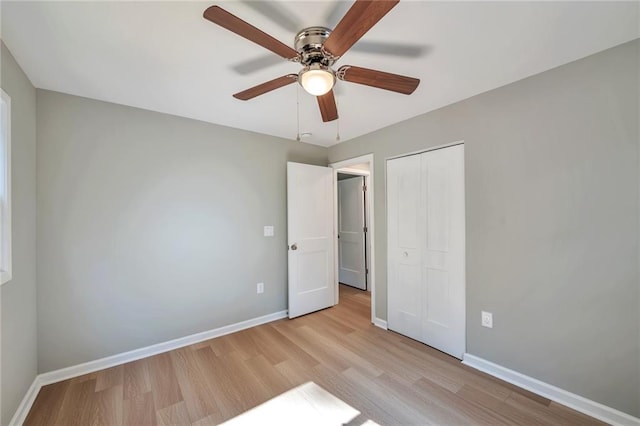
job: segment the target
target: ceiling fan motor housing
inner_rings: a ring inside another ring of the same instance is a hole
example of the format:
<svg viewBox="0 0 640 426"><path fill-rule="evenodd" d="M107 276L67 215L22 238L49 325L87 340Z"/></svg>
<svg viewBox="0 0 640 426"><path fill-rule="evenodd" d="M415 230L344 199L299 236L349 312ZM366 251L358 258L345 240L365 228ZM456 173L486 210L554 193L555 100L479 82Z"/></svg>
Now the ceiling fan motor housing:
<svg viewBox="0 0 640 426"><path fill-rule="evenodd" d="M302 65L309 66L316 63L330 68L337 59L323 51L322 46L331 33L330 29L323 27L315 26L303 29L297 34L294 40L294 48L300 55L300 61Z"/></svg>

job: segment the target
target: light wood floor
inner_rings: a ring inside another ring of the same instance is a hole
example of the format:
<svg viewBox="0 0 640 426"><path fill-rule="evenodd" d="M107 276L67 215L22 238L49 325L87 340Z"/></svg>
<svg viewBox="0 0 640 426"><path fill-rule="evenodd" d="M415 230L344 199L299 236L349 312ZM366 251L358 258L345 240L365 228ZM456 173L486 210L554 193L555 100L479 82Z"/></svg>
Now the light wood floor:
<svg viewBox="0 0 640 426"><path fill-rule="evenodd" d="M525 424L597 424L595 420L555 403L461 365L459 361L429 347L394 333L382 330L370 324L370 300L368 293L341 285L339 306L292 320L282 320L112 368L43 387L26 421L25 425L75 425L120 424L143 425L182 424L206 425L220 423L305 382L314 382L362 413L349 424L358 426L370 419L381 425L412 424Z"/></svg>

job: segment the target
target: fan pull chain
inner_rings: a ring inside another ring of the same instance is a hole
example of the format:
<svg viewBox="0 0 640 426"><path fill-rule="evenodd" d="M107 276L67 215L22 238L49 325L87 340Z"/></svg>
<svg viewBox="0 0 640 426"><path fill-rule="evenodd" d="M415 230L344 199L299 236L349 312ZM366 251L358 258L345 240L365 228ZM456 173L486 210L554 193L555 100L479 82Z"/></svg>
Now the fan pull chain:
<svg viewBox="0 0 640 426"><path fill-rule="evenodd" d="M339 115L338 118L336 120L337 127L336 140L338 142L340 142L340 120ZM336 107L338 110L338 111L340 110L339 106L339 102L337 96L336 98Z"/></svg>
<svg viewBox="0 0 640 426"><path fill-rule="evenodd" d="M300 117L299 96L299 85L296 85L296 92L297 118L297 132L296 141L300 142L301 141L300 130Z"/></svg>

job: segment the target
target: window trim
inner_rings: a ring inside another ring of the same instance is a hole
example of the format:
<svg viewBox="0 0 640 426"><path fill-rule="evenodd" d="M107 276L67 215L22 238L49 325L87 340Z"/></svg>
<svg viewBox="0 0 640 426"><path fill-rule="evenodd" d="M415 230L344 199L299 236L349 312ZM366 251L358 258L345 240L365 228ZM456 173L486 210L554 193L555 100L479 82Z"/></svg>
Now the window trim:
<svg viewBox="0 0 640 426"><path fill-rule="evenodd" d="M5 284L12 279L12 250L11 199L11 99L5 91L0 88L0 119L2 123L0 138L0 161L5 163L0 165L0 173L2 170L5 172L0 174L0 285Z"/></svg>

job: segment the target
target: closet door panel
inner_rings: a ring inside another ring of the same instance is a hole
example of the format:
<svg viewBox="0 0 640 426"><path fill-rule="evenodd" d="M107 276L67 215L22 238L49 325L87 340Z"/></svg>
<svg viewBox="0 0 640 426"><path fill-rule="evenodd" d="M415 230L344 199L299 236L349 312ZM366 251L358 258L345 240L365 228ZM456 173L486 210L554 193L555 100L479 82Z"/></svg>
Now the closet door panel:
<svg viewBox="0 0 640 426"><path fill-rule="evenodd" d="M388 327L393 330L416 339L420 339L422 332L421 322L423 305L421 297L421 270L420 205L421 182L420 177L420 158L416 156L411 156L387 161L388 231L388 283L392 283L393 288L388 290Z"/></svg>
<svg viewBox="0 0 640 426"><path fill-rule="evenodd" d="M421 170L423 193L421 209L425 232L423 247L423 264L422 283L424 306L422 321L422 336L420 340L449 354L461 358L465 348L464 237L464 157L463 144L453 147L432 151L421 155Z"/></svg>

